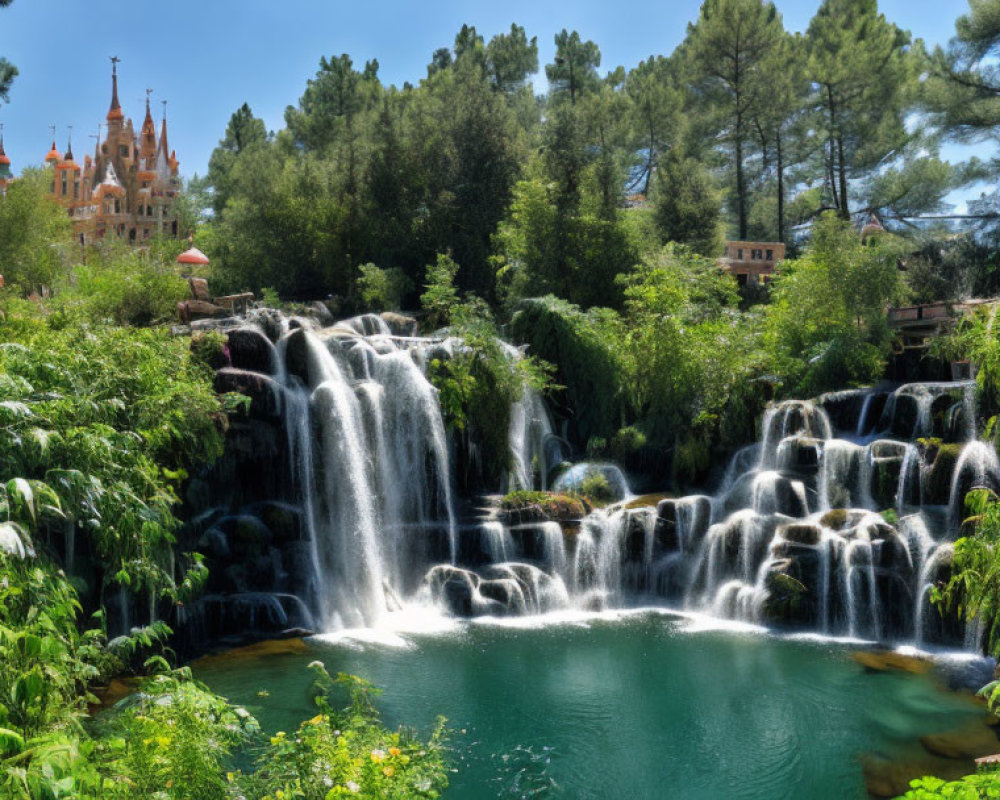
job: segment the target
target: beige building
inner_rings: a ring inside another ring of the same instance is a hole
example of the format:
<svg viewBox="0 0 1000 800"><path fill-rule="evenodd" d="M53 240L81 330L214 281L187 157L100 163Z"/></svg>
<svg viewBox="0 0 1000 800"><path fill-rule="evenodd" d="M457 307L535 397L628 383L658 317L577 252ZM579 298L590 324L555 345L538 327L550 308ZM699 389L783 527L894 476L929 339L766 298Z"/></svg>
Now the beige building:
<svg viewBox="0 0 1000 800"><path fill-rule="evenodd" d="M736 276L739 286L767 283L785 257L785 243L774 242L727 241L723 258L719 260L722 268Z"/></svg>
<svg viewBox="0 0 1000 800"><path fill-rule="evenodd" d="M159 138L150 111L148 92L144 120L138 136L134 132L132 120L126 119L118 99L117 60L113 60L111 104L106 116L107 132L103 142L98 141L93 157L86 155L82 165L75 163L70 145L65 154L59 154L54 142L44 161L55 169L52 192L57 202L67 209L80 244L89 243L110 234L132 242L141 242L155 235L174 237L181 235L173 203L181 188L176 153L169 150L166 119L164 114Z"/></svg>

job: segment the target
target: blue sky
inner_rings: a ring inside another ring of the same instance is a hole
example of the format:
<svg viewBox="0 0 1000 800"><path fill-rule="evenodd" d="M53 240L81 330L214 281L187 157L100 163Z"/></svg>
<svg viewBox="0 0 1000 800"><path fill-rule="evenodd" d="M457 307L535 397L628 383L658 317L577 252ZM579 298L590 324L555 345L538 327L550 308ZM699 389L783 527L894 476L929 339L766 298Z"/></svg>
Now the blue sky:
<svg viewBox="0 0 1000 800"><path fill-rule="evenodd" d="M384 83L418 82L434 49L450 45L462 23L473 24L487 39L516 22L538 39L542 66L554 55L553 35L565 26L598 43L602 53L602 72L620 64L629 67L651 54L667 54L683 39L687 24L697 16L700 0L593 1L557 2L514 0L505 3L437 2L344 2L340 0L158 0L123 4L109 0L16 0L0 13L0 53L20 68L8 104L0 105L6 149L14 170L40 163L50 144L49 125L57 125L57 147L65 148L68 125L73 125L74 153L78 160L93 149L98 123L104 121L110 95L110 55L120 56L120 99L126 114L141 125L146 87L153 88L154 117L159 125L160 101L166 98L170 143L177 153L184 176L203 172L233 110L246 101L273 131L283 126L284 107L296 103L322 55L349 53L357 65L377 57ZM967 0L882 0L879 6L889 19L930 43L945 43L954 33L954 20L968 9ZM820 0L776 0L788 30L804 30Z"/></svg>

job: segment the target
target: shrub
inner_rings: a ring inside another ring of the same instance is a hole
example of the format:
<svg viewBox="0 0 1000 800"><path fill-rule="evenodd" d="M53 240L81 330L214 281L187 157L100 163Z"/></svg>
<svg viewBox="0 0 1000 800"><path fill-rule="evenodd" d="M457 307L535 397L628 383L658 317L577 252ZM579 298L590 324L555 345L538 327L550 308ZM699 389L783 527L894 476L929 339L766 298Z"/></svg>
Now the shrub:
<svg viewBox="0 0 1000 800"><path fill-rule="evenodd" d="M537 507L551 520L557 521L568 520L577 520L585 516L588 510L586 499L573 493L563 494L541 491L519 490L506 494L500 501L500 509L505 512L514 512Z"/></svg>
<svg viewBox="0 0 1000 800"><path fill-rule="evenodd" d="M601 471L591 470L584 476L580 484L580 494L592 501L594 505L601 506L607 505L618 499L609 483L607 478Z"/></svg>
<svg viewBox="0 0 1000 800"><path fill-rule="evenodd" d="M382 268L372 263L366 263L358 267L360 274L357 280L357 287L364 306L370 310L397 310L402 307L403 298L414 286L400 267Z"/></svg>
<svg viewBox="0 0 1000 800"><path fill-rule="evenodd" d="M425 742L407 729L392 731L385 727L373 702L378 691L360 678L344 674L332 678L319 661L310 665L317 675L315 700L319 713L301 724L294 737L280 732L270 738L270 745L258 758L256 771L245 779L246 796L272 800L280 797L325 800L348 797L371 800L409 800L413 798L437 798L448 784L444 758L445 720L439 717L430 737ZM350 704L340 710L333 710L328 694L332 689L347 693Z"/></svg>

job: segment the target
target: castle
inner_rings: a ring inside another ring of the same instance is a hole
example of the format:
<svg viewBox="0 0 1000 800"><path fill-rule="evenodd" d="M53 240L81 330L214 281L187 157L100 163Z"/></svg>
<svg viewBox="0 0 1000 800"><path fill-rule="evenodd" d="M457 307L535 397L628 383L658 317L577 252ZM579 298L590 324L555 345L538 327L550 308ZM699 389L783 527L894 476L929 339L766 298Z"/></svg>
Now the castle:
<svg viewBox="0 0 1000 800"><path fill-rule="evenodd" d="M44 162L54 170L52 193L56 201L66 209L72 221L72 228L81 245L88 244L110 234L132 242L140 242L156 235L174 237L181 236L174 202L181 188L176 155L168 146L166 117L164 112L159 138L152 118L147 93L145 118L138 136L134 132L132 120L126 119L118 99L117 58L112 58L112 101L107 116L107 133L103 142L98 138L94 156L86 155L82 166L74 161L71 142L64 155L58 152L54 140Z"/></svg>

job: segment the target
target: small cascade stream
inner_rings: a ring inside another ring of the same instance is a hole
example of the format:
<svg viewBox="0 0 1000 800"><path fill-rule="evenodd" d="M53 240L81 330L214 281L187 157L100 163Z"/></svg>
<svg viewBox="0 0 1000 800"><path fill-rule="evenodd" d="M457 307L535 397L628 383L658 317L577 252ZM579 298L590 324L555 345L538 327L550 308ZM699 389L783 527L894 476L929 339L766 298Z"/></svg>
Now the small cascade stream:
<svg viewBox="0 0 1000 800"><path fill-rule="evenodd" d="M842 392L807 401L791 400L770 407L762 421L762 441L735 452L715 494L661 500L655 508L619 503L563 527L566 555L551 556L518 546L504 551L504 559L534 563L564 585L570 607L605 608L645 602L750 622L857 638L928 643L961 640L956 621L942 619L929 600L931 584L947 579L965 491L974 486L1000 485L1000 462L993 447L974 439L974 395L970 383L904 385L890 393ZM609 465L577 464L554 488L563 488L589 471L607 470ZM543 535L551 542L553 527ZM434 597L450 606L440 592Z"/></svg>

